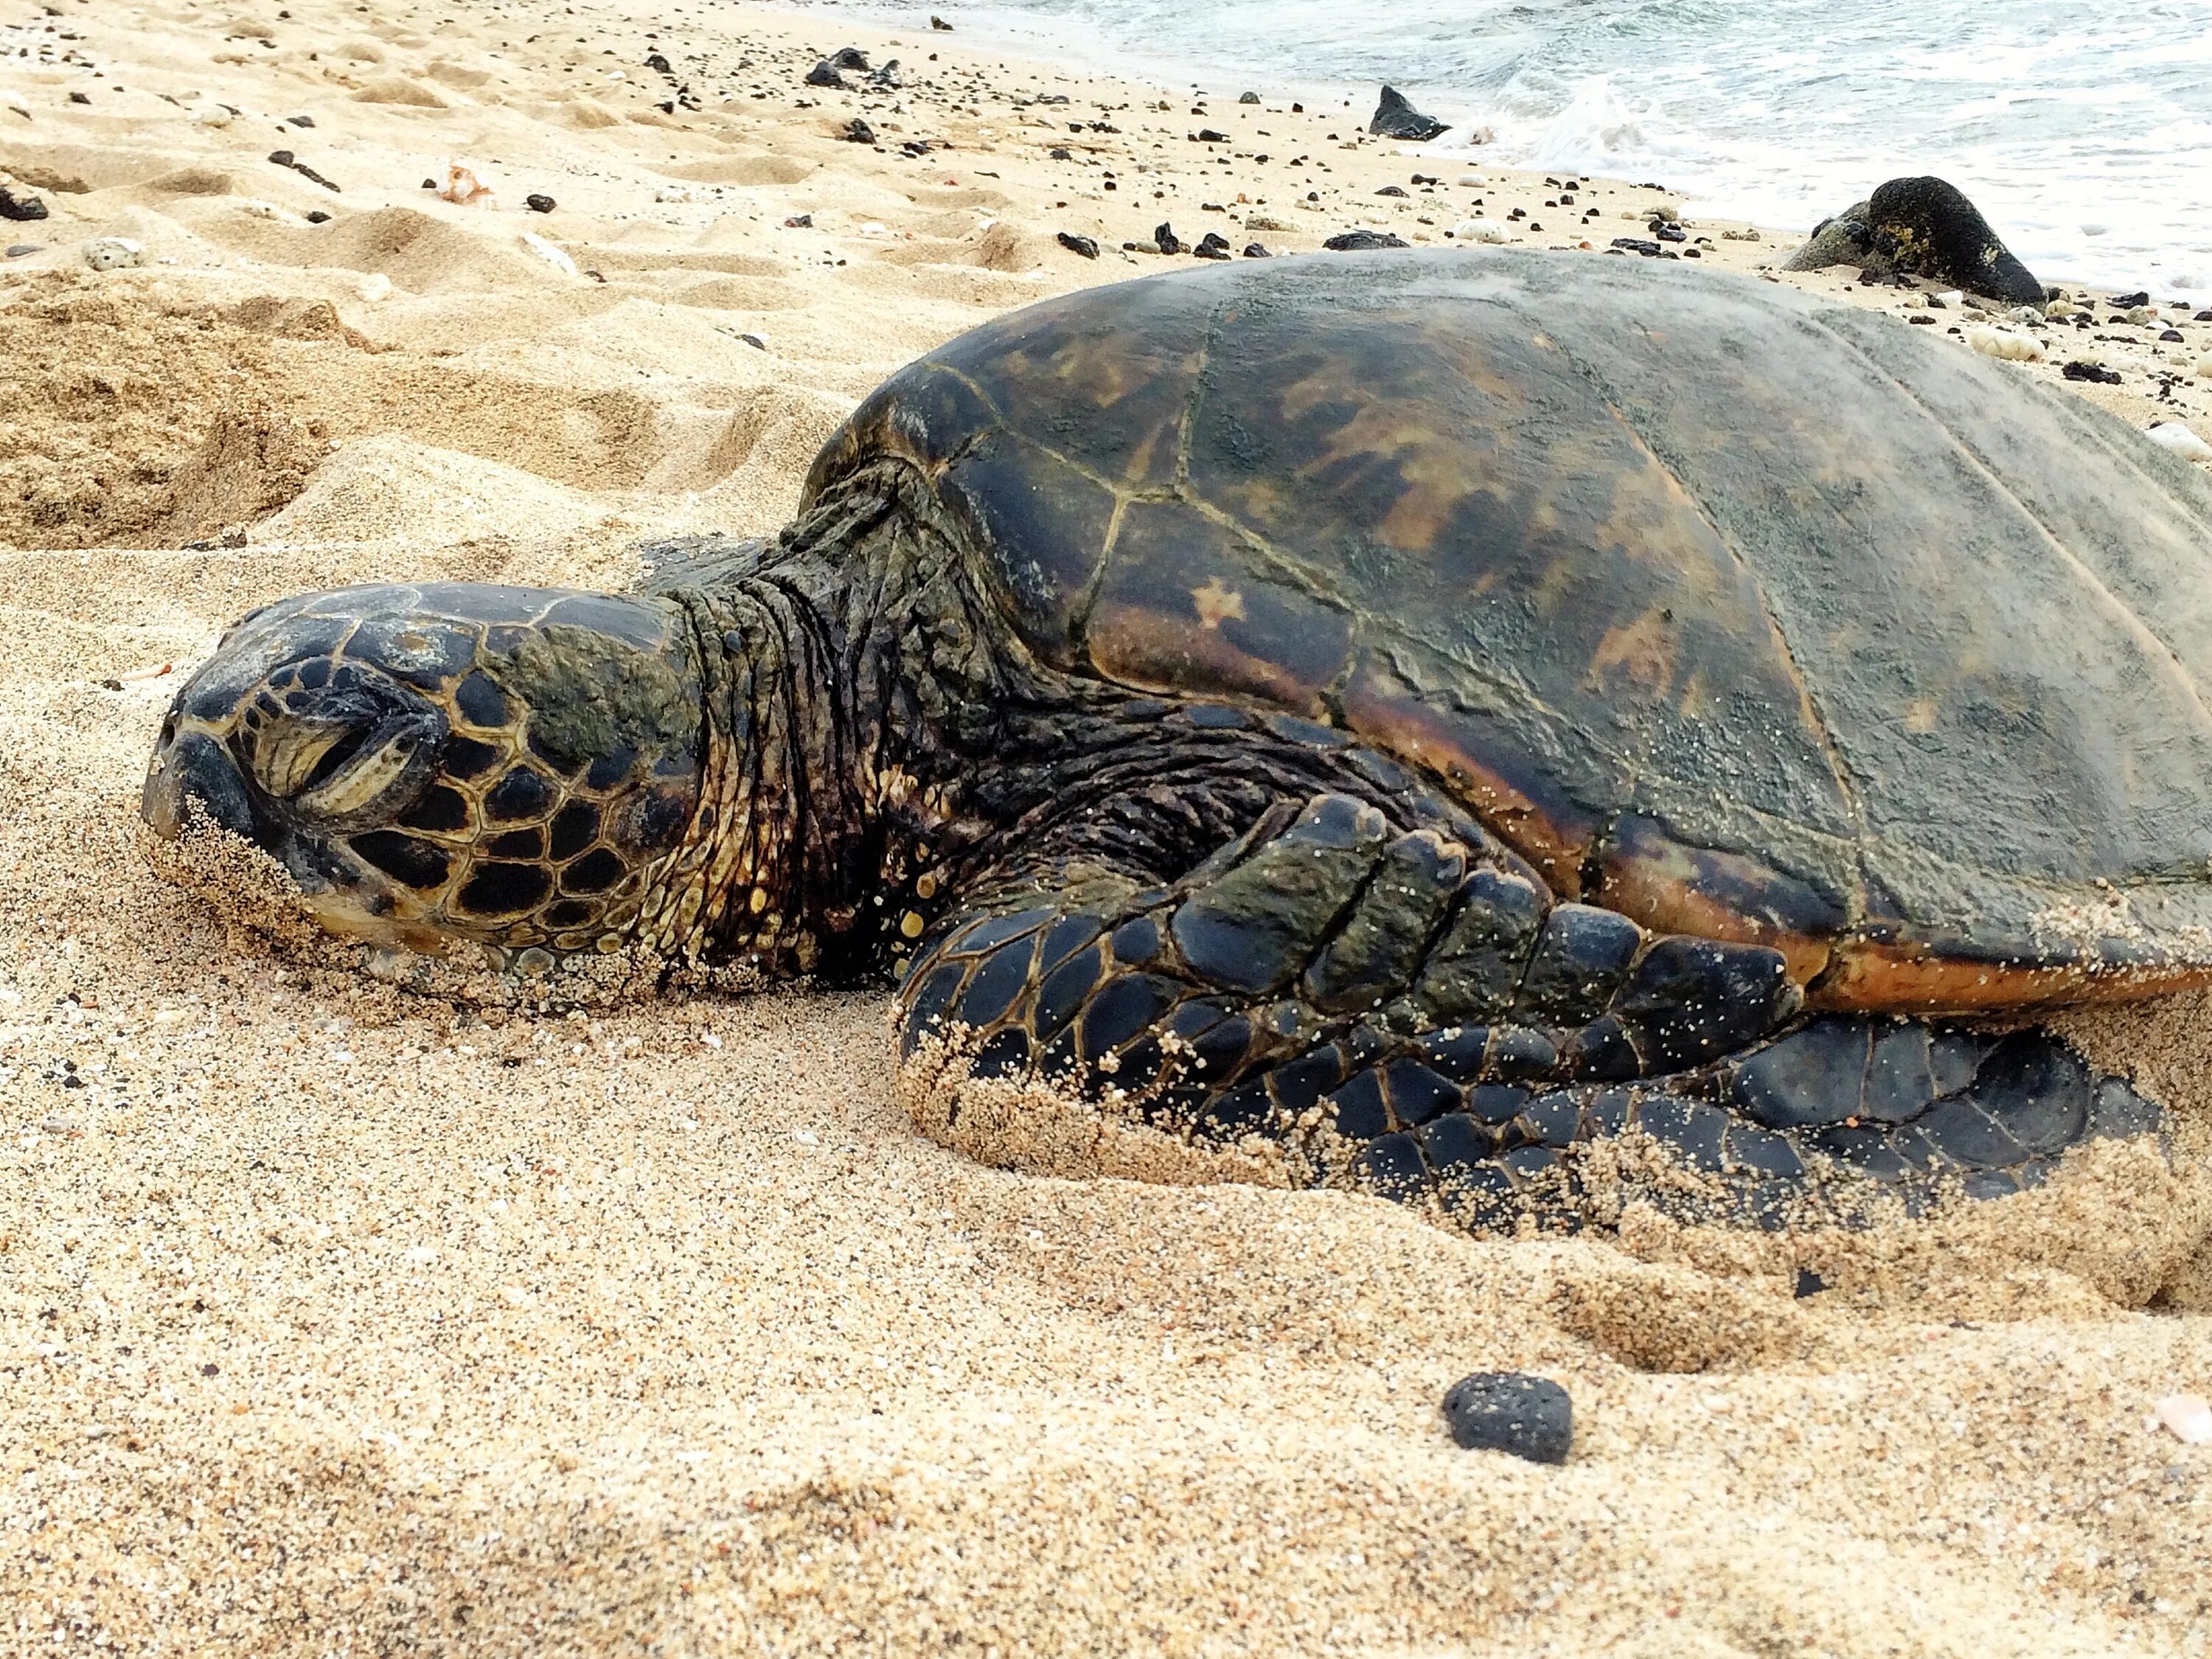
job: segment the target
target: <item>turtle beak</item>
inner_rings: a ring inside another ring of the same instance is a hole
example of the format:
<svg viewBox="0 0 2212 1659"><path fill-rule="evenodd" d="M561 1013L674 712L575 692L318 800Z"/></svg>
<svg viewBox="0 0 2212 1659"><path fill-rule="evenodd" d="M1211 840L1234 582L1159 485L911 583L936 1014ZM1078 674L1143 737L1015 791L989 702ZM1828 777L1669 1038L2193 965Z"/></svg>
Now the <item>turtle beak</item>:
<svg viewBox="0 0 2212 1659"><path fill-rule="evenodd" d="M191 821L195 807L216 826L258 845L267 840L244 779L224 750L204 733L188 731L171 736L156 749L142 793L141 815L149 826L164 840L176 840Z"/></svg>

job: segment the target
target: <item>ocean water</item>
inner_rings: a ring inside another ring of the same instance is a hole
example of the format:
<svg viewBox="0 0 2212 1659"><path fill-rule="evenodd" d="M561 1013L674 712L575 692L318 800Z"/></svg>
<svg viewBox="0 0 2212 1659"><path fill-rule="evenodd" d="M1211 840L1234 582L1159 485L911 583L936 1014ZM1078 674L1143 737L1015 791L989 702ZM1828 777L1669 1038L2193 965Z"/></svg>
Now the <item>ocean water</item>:
<svg viewBox="0 0 2212 1659"><path fill-rule="evenodd" d="M962 44L1060 58L1231 98L1243 89L1351 104L1364 125L1381 83L1397 85L1425 112L1456 125L1430 149L1439 156L1466 151L1468 131L1486 126L1496 135L1480 154L1499 162L1654 180L1687 194L1693 210L1804 230L1898 174L1934 173L1961 187L2039 276L2153 289L2172 298L2212 290L2212 0L2166 0L2106 8L2036 6L2014 0L1007 0L956 8L945 0L869 0L805 9L925 29L932 9L955 21Z"/></svg>

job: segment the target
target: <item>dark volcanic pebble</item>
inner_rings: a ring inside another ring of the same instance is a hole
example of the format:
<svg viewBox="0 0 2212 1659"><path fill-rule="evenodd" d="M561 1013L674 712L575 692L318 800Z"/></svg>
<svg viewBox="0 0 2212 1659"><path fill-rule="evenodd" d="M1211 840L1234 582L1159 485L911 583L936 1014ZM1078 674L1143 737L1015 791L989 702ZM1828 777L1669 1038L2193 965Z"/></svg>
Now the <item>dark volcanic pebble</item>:
<svg viewBox="0 0 2212 1659"><path fill-rule="evenodd" d="M1204 143L1213 143L1228 142L1228 135L1212 129L1200 129L1195 136L1196 141Z"/></svg>
<svg viewBox="0 0 2212 1659"><path fill-rule="evenodd" d="M1243 250L1243 257L1249 258L1261 258L1273 257L1269 250L1261 243L1255 241L1247 244Z"/></svg>
<svg viewBox="0 0 2212 1659"><path fill-rule="evenodd" d="M303 115L295 115L286 118L289 124L302 129L313 129L317 125L313 117Z"/></svg>
<svg viewBox="0 0 2212 1659"><path fill-rule="evenodd" d="M672 76L673 72L672 66L665 55L656 52L647 55L644 60L645 66L664 76Z"/></svg>
<svg viewBox="0 0 2212 1659"><path fill-rule="evenodd" d="M827 59L820 59L808 72L805 77L805 84L823 88L842 88L846 85L842 77Z"/></svg>
<svg viewBox="0 0 2212 1659"><path fill-rule="evenodd" d="M1819 1273L1810 1268L1800 1267L1796 1272L1793 1293L1795 1297L1802 1299L1820 1293L1827 1288L1825 1279Z"/></svg>
<svg viewBox="0 0 2212 1659"><path fill-rule="evenodd" d="M1613 239L1610 246L1626 252L1632 252L1648 258L1657 257L1662 250L1656 241L1626 237Z"/></svg>
<svg viewBox="0 0 2212 1659"><path fill-rule="evenodd" d="M554 211L556 206L556 199L549 195L534 193L526 197L526 205L530 210L543 214L549 214Z"/></svg>
<svg viewBox="0 0 2212 1659"><path fill-rule="evenodd" d="M1055 147L1048 151L1048 158L1057 161L1069 161L1073 159L1073 151L1065 147Z"/></svg>
<svg viewBox="0 0 2212 1659"><path fill-rule="evenodd" d="M18 222L32 222L48 218L49 211L45 201L33 197L15 197L5 185L0 185L0 218Z"/></svg>
<svg viewBox="0 0 2212 1659"><path fill-rule="evenodd" d="M279 149L270 153L266 159L271 164L288 168L293 167L295 164L295 154L288 149Z"/></svg>
<svg viewBox="0 0 2212 1659"><path fill-rule="evenodd" d="M1087 236L1063 231L1058 234L1056 240L1061 246L1087 259L1097 259L1099 256L1099 248L1095 240Z"/></svg>
<svg viewBox="0 0 2212 1659"><path fill-rule="evenodd" d="M873 145L877 139L872 129L864 121L856 117L848 123L844 136L848 141L862 144Z"/></svg>
<svg viewBox="0 0 2212 1659"><path fill-rule="evenodd" d="M1424 143L1447 130L1447 125L1414 109L1402 94L1386 85L1382 90L1377 109L1370 124L1369 131L1375 135Z"/></svg>
<svg viewBox="0 0 2212 1659"><path fill-rule="evenodd" d="M309 224L320 224L331 222L333 216L325 210L313 210L304 215Z"/></svg>
<svg viewBox="0 0 2212 1659"><path fill-rule="evenodd" d="M2148 291L2138 291L2133 293L2110 296L2107 302L2115 308L2123 310L2148 304L2149 297Z"/></svg>
<svg viewBox="0 0 2212 1659"><path fill-rule="evenodd" d="M1196 257L1211 259L1227 259L1231 257L1226 240L1217 233L1208 232L1195 248L1192 250Z"/></svg>
<svg viewBox="0 0 2212 1659"><path fill-rule="evenodd" d="M1157 227L1153 234L1154 244L1161 253L1172 255L1184 252L1186 247L1175 234L1170 223L1164 222Z"/></svg>
<svg viewBox="0 0 2212 1659"><path fill-rule="evenodd" d="M1325 249L1341 252L1407 247L1407 242L1393 234L1361 229L1341 234L1328 239L1322 244Z"/></svg>
<svg viewBox="0 0 2212 1659"><path fill-rule="evenodd" d="M1247 91L1240 94L1238 102L1243 105L1257 105L1261 101L1259 94L1253 91Z"/></svg>
<svg viewBox="0 0 2212 1659"><path fill-rule="evenodd" d="M829 61L835 69L865 71L869 69L868 61L864 52L854 47L848 46L838 51Z"/></svg>
<svg viewBox="0 0 2212 1659"><path fill-rule="evenodd" d="M2118 373L2100 365L2082 361L2074 361L2065 364L2061 371L2063 378L2071 380L2113 385L2120 384L2122 378Z"/></svg>
<svg viewBox="0 0 2212 1659"><path fill-rule="evenodd" d="M1566 1390L1555 1382L1522 1373L1477 1372L1455 1382L1443 1396L1443 1409L1452 1437L1462 1449L1499 1450L1539 1463L1559 1464L1565 1461L1572 1438L1572 1406Z"/></svg>

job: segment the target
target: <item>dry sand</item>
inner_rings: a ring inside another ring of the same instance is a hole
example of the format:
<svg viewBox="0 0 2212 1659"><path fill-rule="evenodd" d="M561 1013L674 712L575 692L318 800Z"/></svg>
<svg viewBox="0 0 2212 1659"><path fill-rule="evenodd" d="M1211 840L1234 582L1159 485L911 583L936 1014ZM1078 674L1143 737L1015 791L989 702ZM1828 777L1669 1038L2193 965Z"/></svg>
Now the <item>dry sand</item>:
<svg viewBox="0 0 2212 1659"><path fill-rule="evenodd" d="M960 33L883 33L724 5L623 19L611 6L9 3L0 22L0 167L51 206L0 273L0 1647L16 1653L1130 1653L2166 1654L2212 1647L2212 1454L2144 1423L2160 1396L2212 1390L2212 1005L2201 997L2081 1024L2082 1038L2173 1103L2180 1173L2114 1149L2056 1190L1907 1235L1754 1243L1640 1223L1619 1240L1474 1242L1343 1195L1051 1179L989 1170L921 1138L889 1097L883 998L774 993L544 1018L476 1013L284 956L149 873L132 836L137 779L173 680L242 609L300 587L422 575L619 584L647 533L780 524L813 448L860 392L914 353L1029 298L1168 264L1119 249L1159 223L1293 251L1359 223L1435 240L1474 207L1542 246L1639 234L1657 191L1513 175L1356 137L1360 111L1124 85L963 52ZM1539 1370L1573 1391L1578 1435L1561 1469L1455 1450L1436 1414L1443 1386L1474 1368ZM2203 410L2209 328L2112 330L2102 306L2089 335L2124 379L2094 394L2136 421ZM804 70L844 44L902 63L904 92L809 92ZM1692 226L1714 264L1776 264L1795 240ZM495 191L496 207L451 205L420 186L463 159ZM151 263L95 276L82 244L126 235ZM1095 264L1057 245L1062 229L1105 245ZM264 160L280 147L343 189ZM836 136L860 115L881 148ZM1793 1298L1799 1266L1832 1288Z"/></svg>

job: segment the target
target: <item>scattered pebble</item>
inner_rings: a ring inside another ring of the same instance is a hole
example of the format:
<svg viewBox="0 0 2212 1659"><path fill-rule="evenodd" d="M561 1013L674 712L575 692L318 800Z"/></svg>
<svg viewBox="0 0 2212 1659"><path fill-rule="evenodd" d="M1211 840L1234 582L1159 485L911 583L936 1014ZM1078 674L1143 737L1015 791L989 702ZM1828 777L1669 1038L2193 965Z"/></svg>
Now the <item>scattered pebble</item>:
<svg viewBox="0 0 2212 1659"><path fill-rule="evenodd" d="M2212 444L2209 444L2187 424L2179 422L2165 422L2153 425L2147 429L2146 434L2151 441L2188 460L2198 462L2212 461Z"/></svg>
<svg viewBox="0 0 2212 1659"><path fill-rule="evenodd" d="M82 256L86 265L96 271L143 266L148 261L145 251L140 244L131 239L120 237L102 237L90 240L82 245Z"/></svg>
<svg viewBox="0 0 2212 1659"><path fill-rule="evenodd" d="M226 106L216 105L198 111L194 117L195 125L210 129L218 129L228 126L234 118L234 112Z"/></svg>
<svg viewBox="0 0 2212 1659"><path fill-rule="evenodd" d="M2157 1421L2183 1443L2190 1444L2212 1444L2212 1403L2201 1395L2174 1395L2158 1401L2154 1409Z"/></svg>
<svg viewBox="0 0 2212 1659"><path fill-rule="evenodd" d="M2074 360L2066 363L2061 370L2063 379L2075 381L2112 385L2121 384L2122 377L2118 373L2095 362L2085 360Z"/></svg>
<svg viewBox="0 0 2212 1659"><path fill-rule="evenodd" d="M1489 245L1502 245L1510 241L1510 234L1504 226L1486 217L1475 217L1462 221L1447 231L1447 235L1456 240Z"/></svg>
<svg viewBox="0 0 2212 1659"><path fill-rule="evenodd" d="M41 245L36 245L18 243L10 245L4 250L6 257L11 258L21 258L41 251Z"/></svg>
<svg viewBox="0 0 2212 1659"><path fill-rule="evenodd" d="M556 204L556 199L548 194L532 193L525 198L526 205L529 210L542 214L550 214L555 210Z"/></svg>
<svg viewBox="0 0 2212 1659"><path fill-rule="evenodd" d="M17 222L33 222L43 220L49 216L49 209L44 200L30 196L18 197L4 185L0 185L0 218Z"/></svg>
<svg viewBox="0 0 2212 1659"><path fill-rule="evenodd" d="M1454 1383L1443 1398L1443 1411L1453 1439L1463 1449L1498 1450L1538 1463L1558 1464L1565 1462L1572 1438L1572 1406L1566 1390L1556 1382L1520 1372L1476 1372Z"/></svg>
<svg viewBox="0 0 2212 1659"><path fill-rule="evenodd" d="M1964 337L1972 349L1983 355L2007 361L2028 362L2040 361L2045 354L2041 343L2030 337L2009 330L1987 325L1977 325L1967 328Z"/></svg>
<svg viewBox="0 0 2212 1659"><path fill-rule="evenodd" d="M1330 237L1324 241L1323 247L1330 251L1346 252L1406 247L1409 246L1406 241L1392 234L1358 229Z"/></svg>
<svg viewBox="0 0 2212 1659"><path fill-rule="evenodd" d="M520 240L527 250L554 268L572 277L580 276L580 273L574 260L568 252L537 233L526 231L520 233Z"/></svg>
<svg viewBox="0 0 2212 1659"><path fill-rule="evenodd" d="M1056 239L1060 246L1087 259L1097 259L1100 253L1098 244L1092 238L1077 234L1063 231L1059 233Z"/></svg>
<svg viewBox="0 0 2212 1659"><path fill-rule="evenodd" d="M1447 125L1416 110L1400 91L1387 85L1382 88L1377 108L1369 125L1368 131L1377 136L1425 143L1449 129Z"/></svg>

